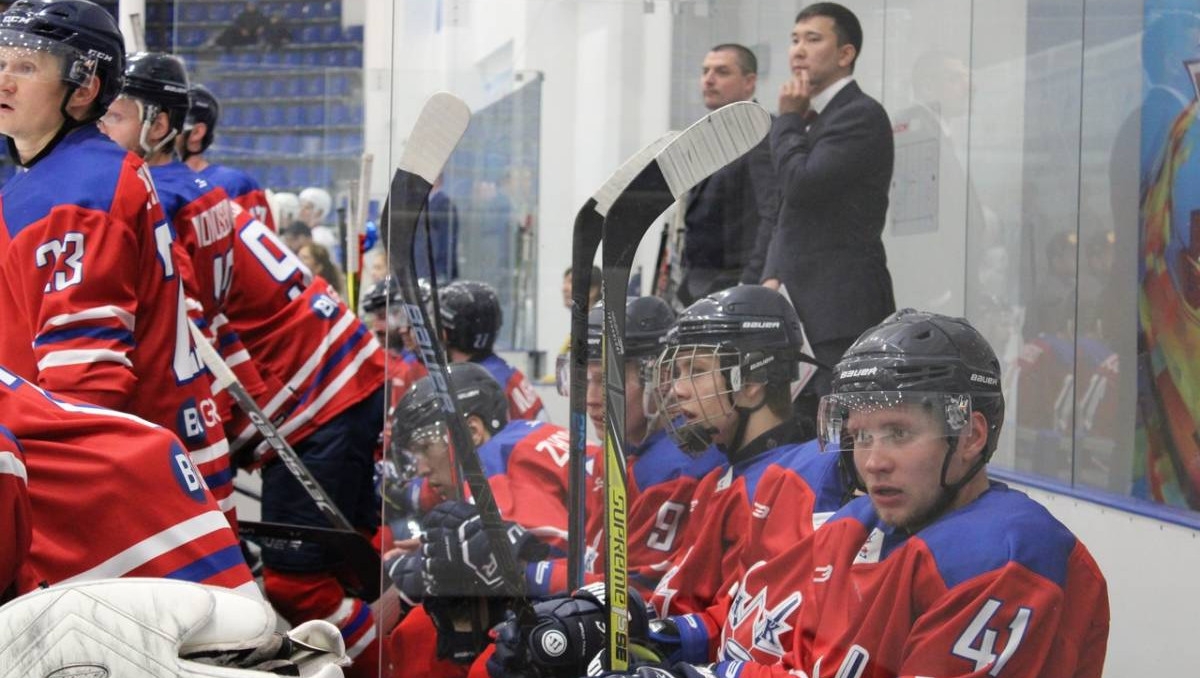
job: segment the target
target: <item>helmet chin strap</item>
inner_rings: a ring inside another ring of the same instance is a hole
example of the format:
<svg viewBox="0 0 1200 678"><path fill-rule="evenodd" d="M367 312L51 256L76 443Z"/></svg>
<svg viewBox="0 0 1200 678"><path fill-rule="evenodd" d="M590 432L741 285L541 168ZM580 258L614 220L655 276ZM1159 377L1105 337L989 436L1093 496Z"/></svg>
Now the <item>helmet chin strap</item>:
<svg viewBox="0 0 1200 678"><path fill-rule="evenodd" d="M733 406L738 418L737 426L734 432L733 438L730 444L724 444L718 443L718 447L726 456L731 457L741 450L745 443L744 437L747 429L750 417L756 412L764 407L767 399L764 392L764 396L758 404L754 406L740 406L735 403Z"/></svg>
<svg viewBox="0 0 1200 678"><path fill-rule="evenodd" d="M940 476L940 484L943 491L932 507L915 522L915 528L909 528L910 533L914 533L925 526L931 523L948 509L958 497L961 491L979 472L986 464L986 458L981 454L978 461L969 469L962 478L952 484L947 481L947 475L951 459L957 449L958 437L953 437L948 442L948 448L943 461Z"/></svg>

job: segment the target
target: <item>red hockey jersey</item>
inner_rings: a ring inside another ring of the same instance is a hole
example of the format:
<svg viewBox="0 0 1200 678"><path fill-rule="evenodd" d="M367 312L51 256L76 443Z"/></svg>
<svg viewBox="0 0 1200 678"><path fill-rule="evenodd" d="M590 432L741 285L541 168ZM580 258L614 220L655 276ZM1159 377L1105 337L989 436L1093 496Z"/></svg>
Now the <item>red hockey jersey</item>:
<svg viewBox="0 0 1200 678"><path fill-rule="evenodd" d="M853 500L806 541L748 573L736 615L731 613L716 675L741 678L784 677L800 671L811 677L841 675L879 678L901 676L973 677L1034 676L1098 678L1102 671L1109 626L1107 584L1088 550L1038 503L998 482L980 497L911 536L881 523L868 497ZM744 663L745 657L772 665Z"/></svg>
<svg viewBox="0 0 1200 678"><path fill-rule="evenodd" d="M13 177L0 193L0 328L0 365L56 394L138 415L175 432L205 472L229 452L209 389L209 378L196 355L188 327L181 265L183 253L163 213L147 166L100 133L93 124L69 132L54 149L28 170Z"/></svg>
<svg viewBox="0 0 1200 678"><path fill-rule="evenodd" d="M126 576L174 578L231 588L258 599L259 594L232 530L179 441L169 432L137 417L49 394L0 367L0 443L13 440L25 455L33 522L32 545L21 578L22 593L43 582L54 584Z"/></svg>
<svg viewBox="0 0 1200 678"><path fill-rule="evenodd" d="M237 230L235 258L238 263L225 312L230 324L264 374L277 378L285 386L263 408L268 417L280 416L288 402L297 403L278 430L294 445L338 414L375 392L384 383L384 353L375 337L359 319L349 311L330 285L310 272L263 223L235 207ZM256 437L255 427L247 423L230 443L235 452ZM255 457L261 459L268 449L264 441L255 450Z"/></svg>
<svg viewBox="0 0 1200 678"><path fill-rule="evenodd" d="M231 199L249 213L253 217L263 223L273 232L277 232L278 226L275 222L264 191L255 179L245 172L236 168L218 164L210 164L198 173L207 181L222 188Z"/></svg>
<svg viewBox="0 0 1200 678"><path fill-rule="evenodd" d="M497 382L503 386L509 403L509 420L538 418L544 408L542 401L521 371L511 365L495 354L491 354L483 358L473 361L485 367Z"/></svg>
<svg viewBox="0 0 1200 678"><path fill-rule="evenodd" d="M0 536L0 605L15 596L18 588L18 575L28 556L32 534L32 515L27 489L27 473L22 446L15 435L0 421Z"/></svg>
<svg viewBox="0 0 1200 678"><path fill-rule="evenodd" d="M808 534L840 505L846 493L836 454L821 453L816 441L775 446L772 439L783 439L792 429L787 424L752 441L751 445L768 448L725 468L719 468L707 474L694 493L688 529L668 572L661 578L650 601L659 616L680 615L703 612L738 581L747 566L783 550ZM692 646L708 647L710 633L700 629L682 629L685 651Z"/></svg>

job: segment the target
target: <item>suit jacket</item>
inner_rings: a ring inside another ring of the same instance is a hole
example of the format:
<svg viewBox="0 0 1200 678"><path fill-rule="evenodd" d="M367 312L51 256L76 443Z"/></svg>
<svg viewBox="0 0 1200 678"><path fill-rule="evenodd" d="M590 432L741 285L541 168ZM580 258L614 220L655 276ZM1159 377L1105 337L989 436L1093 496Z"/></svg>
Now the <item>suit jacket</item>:
<svg viewBox="0 0 1200 678"><path fill-rule="evenodd" d="M886 215L895 154L891 124L883 107L851 81L831 101L810 126L799 113L778 116L770 132L770 144L777 171L781 202L778 219L769 239L764 238L766 263L761 279L777 278L786 286L812 343L856 337L895 310L894 294L881 237Z"/></svg>
<svg viewBox="0 0 1200 678"><path fill-rule="evenodd" d="M774 226L778 210L778 193L768 139L764 139L760 144L698 184L689 197L685 218L686 234L683 257L684 274L683 291L690 301L743 281L758 283L763 261L751 261L759 231L768 231Z"/></svg>

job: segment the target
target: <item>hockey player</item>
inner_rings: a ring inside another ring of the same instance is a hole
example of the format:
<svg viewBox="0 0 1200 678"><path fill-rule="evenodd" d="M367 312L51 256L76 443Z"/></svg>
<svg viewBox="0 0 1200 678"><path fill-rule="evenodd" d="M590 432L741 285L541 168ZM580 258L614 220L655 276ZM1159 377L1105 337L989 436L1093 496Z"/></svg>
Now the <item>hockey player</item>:
<svg viewBox="0 0 1200 678"><path fill-rule="evenodd" d="M248 391L265 402L267 392L278 393L280 384L265 385L237 337L229 329L224 316L225 301L233 275L233 214L224 189L210 184L177 159L173 141L182 130L188 107L188 77L182 60L172 55L142 52L128 57L122 92L98 123L102 132L146 162L166 216L187 256L179 261L189 305L197 305L191 318L215 340L220 336L219 345ZM219 458L193 458L218 501L234 520L231 468L227 454ZM230 421L231 399L225 393L216 397L224 421Z"/></svg>
<svg viewBox="0 0 1200 678"><path fill-rule="evenodd" d="M765 287L747 285L715 293L693 304L679 317L671 342L656 363L652 389L673 438L682 450L699 451L714 443L728 459L730 466L717 468L704 477L694 493L688 526L669 570L659 582L651 602L660 617L704 611L737 583L747 565L775 554L813 532L847 497L837 457L819 454L816 441L798 444L798 425L792 416L790 385L799 373L801 326L794 310L782 295ZM569 608L549 602L539 608L539 619L550 625L578 625L584 633L571 633L564 656L582 657L582 664L567 667L519 637L512 625L501 631L495 656L488 667L493 677L527 671L529 666L554 667L554 675L577 675L592 658L584 650L603 646L604 610L584 596ZM707 629L678 625L669 620L654 626L653 639L670 654L704 653L710 640Z"/></svg>
<svg viewBox="0 0 1200 678"><path fill-rule="evenodd" d="M123 39L111 14L87 0L18 0L0 18L0 132L8 136L10 155L28 170L13 177L0 192L4 228L0 230L0 365L53 393L137 415L172 430L198 459L221 459L228 451L205 375L190 340L179 261L181 255L143 162L106 139L94 124L120 90L124 62Z"/></svg>
<svg viewBox="0 0 1200 678"><path fill-rule="evenodd" d="M188 166L208 181L224 189L229 197L274 232L277 227L265 193L257 181L247 173L234 167L209 162L203 155L213 142L215 130L220 116L219 102L209 89L203 85L196 83L189 86L190 105L182 133L177 140L179 153Z"/></svg>
<svg viewBox="0 0 1200 678"><path fill-rule="evenodd" d="M14 475L28 482L28 504L34 516L31 547L16 591L23 594L39 586L118 577L167 577L232 588L251 598L261 599L233 532L177 438L166 430L137 417L50 394L0 367L0 460L1 481ZM79 529L82 515L95 529ZM24 454L24 469L17 463Z"/></svg>
<svg viewBox="0 0 1200 678"><path fill-rule="evenodd" d="M401 400L411 385L428 374L426 369L415 351L415 342L399 287L390 276L375 283L363 298L362 309L378 341L386 347L388 355L387 366L387 378L390 390L389 402L393 406Z"/></svg>
<svg viewBox="0 0 1200 678"><path fill-rule="evenodd" d="M32 536L32 518L27 486L28 475L22 446L11 432L0 429L0 606L18 594L18 574L26 562Z"/></svg>
<svg viewBox="0 0 1200 678"><path fill-rule="evenodd" d="M543 412L543 403L522 372L495 354L492 349L502 323L500 303L494 288L487 283L463 280L451 282L440 290L440 307L444 342L450 362L475 362L483 365L504 388L509 402L509 419L535 419Z"/></svg>
<svg viewBox="0 0 1200 678"><path fill-rule="evenodd" d="M999 362L984 338L966 320L904 309L867 332L851 346L835 370L832 393L822 399L819 417L822 445L841 454L861 495L841 509L809 539L759 566L747 577L746 592L761 598L739 624L726 624L725 661L702 669L679 665L677 675L751 678L794 675L913 676L1060 676L1098 678L1102 672L1109 625L1107 585L1089 551L1069 530L1029 497L987 477L986 465L997 444L1004 415ZM729 652L731 640L751 652L750 658Z"/></svg>
<svg viewBox="0 0 1200 678"><path fill-rule="evenodd" d="M279 428L314 476L354 526L370 535L380 526L373 482L375 455L384 416L384 352L366 326L346 307L323 279L313 275L270 229L235 205L237 274L227 304L228 321L264 374L277 378L285 386L263 409L268 418L283 418ZM263 550L264 582L269 597L283 616L293 623L324 617L339 626L345 635L348 655L360 658L353 671L375 671L375 630L369 607L360 599L350 596L336 570L341 561L340 553L315 545L267 544ZM265 442L251 448L257 431L248 424L233 437L234 454L250 456L250 467L262 466L263 488L262 517L266 521L328 528L328 522L284 464L270 456ZM289 412L288 402L298 403Z"/></svg>

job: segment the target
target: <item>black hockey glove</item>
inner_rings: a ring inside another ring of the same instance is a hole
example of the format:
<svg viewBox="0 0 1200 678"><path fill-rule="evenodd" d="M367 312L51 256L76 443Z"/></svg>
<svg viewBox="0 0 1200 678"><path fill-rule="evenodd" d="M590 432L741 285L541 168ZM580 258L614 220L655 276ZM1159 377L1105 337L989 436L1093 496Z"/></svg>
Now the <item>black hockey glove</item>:
<svg viewBox="0 0 1200 678"><path fill-rule="evenodd" d="M502 594L505 583L499 571L498 563L480 517L475 513L461 521L466 512L462 508L448 507L444 503L437 508L447 507L439 516L440 526L428 529L422 539L422 552L426 559L426 569L434 579L436 588L443 590L451 586L463 588L466 577L468 589L486 597ZM505 522L504 525L512 558L519 561L532 562L544 559L549 553L548 547L523 528L513 523ZM459 504L474 512L475 506ZM523 586L523 579L516 583Z"/></svg>
<svg viewBox="0 0 1200 678"><path fill-rule="evenodd" d="M593 676L601 674L606 641L606 616L603 584L593 584L582 588L570 597L554 599L535 604L536 621L528 636L523 638L515 620L510 619L498 628L494 655L488 660L487 669L491 678L514 676L529 678L575 678L586 675ZM630 639L645 638L647 631L647 617L644 603L636 590L630 589Z"/></svg>
<svg viewBox="0 0 1200 678"><path fill-rule="evenodd" d="M421 604L429 593L430 584L428 575L425 570L425 559L418 553L407 553L395 557L383 564L384 570L395 586L404 613Z"/></svg>

